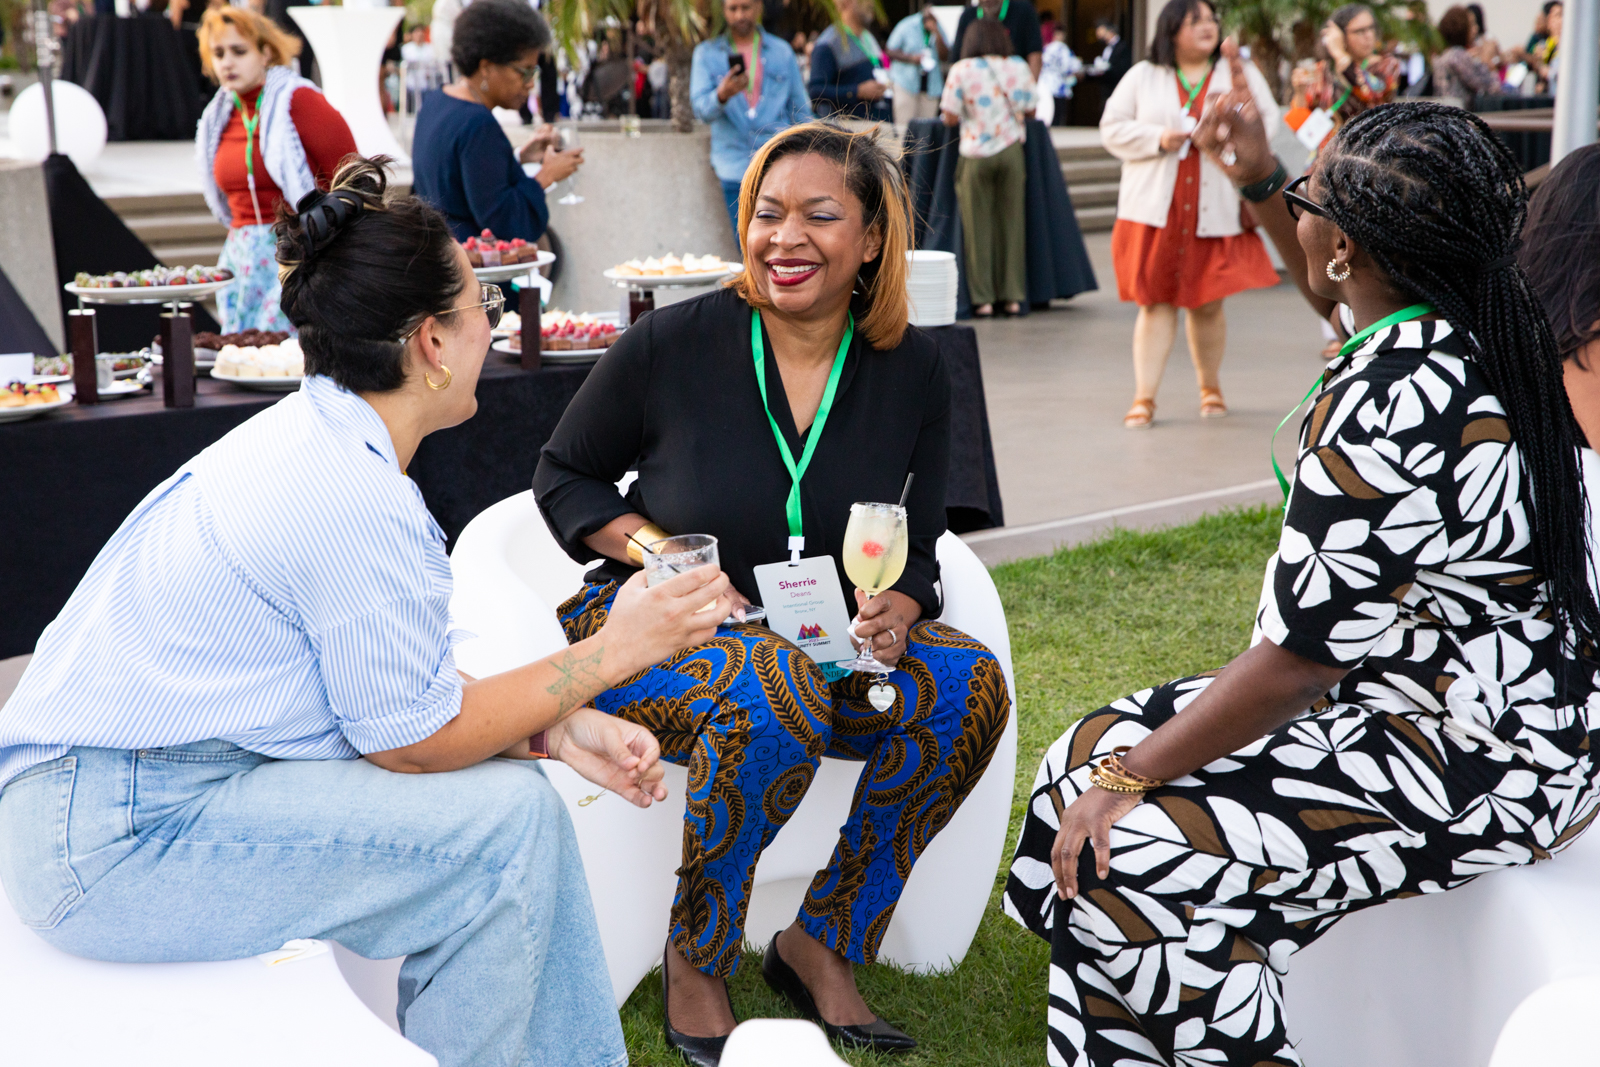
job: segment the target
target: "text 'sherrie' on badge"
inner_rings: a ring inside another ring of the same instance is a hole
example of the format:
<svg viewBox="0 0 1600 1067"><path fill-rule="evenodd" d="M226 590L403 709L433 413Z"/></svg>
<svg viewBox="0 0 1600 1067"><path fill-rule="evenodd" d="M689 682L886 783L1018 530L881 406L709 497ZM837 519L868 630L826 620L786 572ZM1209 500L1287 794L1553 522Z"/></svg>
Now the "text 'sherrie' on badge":
<svg viewBox="0 0 1600 1067"><path fill-rule="evenodd" d="M852 614L847 610L835 563L831 555L801 559L798 563L782 562L756 566L754 573L767 615L766 623L771 630L794 643L819 664L851 659L856 654L846 631Z"/></svg>

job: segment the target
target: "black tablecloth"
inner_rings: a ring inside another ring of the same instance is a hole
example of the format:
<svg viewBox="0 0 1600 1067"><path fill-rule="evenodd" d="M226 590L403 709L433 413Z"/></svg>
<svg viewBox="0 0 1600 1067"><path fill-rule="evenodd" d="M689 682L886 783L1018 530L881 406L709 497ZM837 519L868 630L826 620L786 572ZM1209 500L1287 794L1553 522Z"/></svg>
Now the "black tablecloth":
<svg viewBox="0 0 1600 1067"><path fill-rule="evenodd" d="M280 398L277 394L251 393L205 378L197 381L195 408L166 410L157 395L64 409L24 422L0 424L0 450L11 485L0 514L0 587L6 590L0 615L0 659L31 652L42 630L59 612L100 549L142 498L196 453ZM530 488L538 454L589 371L587 367L549 367L529 375L513 365L486 365L477 390L478 412L471 421L425 438L409 469L451 545L470 520L489 505ZM953 388L952 460L947 501L950 527L959 532L1003 524L975 332L967 326L933 329L950 368Z"/></svg>
<svg viewBox="0 0 1600 1067"><path fill-rule="evenodd" d="M184 38L163 15L146 15L126 18L98 15L77 20L70 28L63 46L61 77L85 87L97 100L106 114L109 141L154 140L192 140L202 108L193 73L194 63L186 52Z"/></svg>
<svg viewBox="0 0 1600 1067"><path fill-rule="evenodd" d="M1041 305L1053 298L1067 298L1098 287L1081 235L1048 127L1038 120L1028 120L1025 148L1026 172L1027 293L1029 305ZM960 276L957 313L963 319L972 314L966 283L959 207L955 192L959 129L935 120L912 120L906 135L905 168L914 213L916 248L955 252Z"/></svg>

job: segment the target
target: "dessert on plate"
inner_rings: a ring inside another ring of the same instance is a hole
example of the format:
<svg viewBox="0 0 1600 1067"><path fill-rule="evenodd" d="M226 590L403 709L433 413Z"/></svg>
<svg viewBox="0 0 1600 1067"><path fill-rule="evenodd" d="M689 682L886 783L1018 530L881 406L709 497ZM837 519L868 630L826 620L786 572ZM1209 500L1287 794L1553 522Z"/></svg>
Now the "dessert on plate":
<svg viewBox="0 0 1600 1067"><path fill-rule="evenodd" d="M247 378L300 377L304 375L304 358L297 339L290 338L278 344L259 346L224 345L218 352L214 373L224 377Z"/></svg>
<svg viewBox="0 0 1600 1067"><path fill-rule="evenodd" d="M654 256L643 259L630 259L614 267L613 274L624 277L649 277L721 272L726 272L732 265L715 254L700 255L688 254L680 259L676 254L669 252L658 259Z"/></svg>
<svg viewBox="0 0 1600 1067"><path fill-rule="evenodd" d="M172 267L161 267L131 272L114 272L110 274L92 275L86 272L77 272L73 283L80 288L128 288L187 285L232 280L232 271L215 266Z"/></svg>
<svg viewBox="0 0 1600 1067"><path fill-rule="evenodd" d="M520 238L507 241L498 239L487 227L478 237L469 237L463 244L470 264L475 268L501 266L536 261L540 249Z"/></svg>
<svg viewBox="0 0 1600 1067"><path fill-rule="evenodd" d="M54 384L40 385L14 382L0 392L0 410L45 404L53 404L59 402L62 397Z"/></svg>

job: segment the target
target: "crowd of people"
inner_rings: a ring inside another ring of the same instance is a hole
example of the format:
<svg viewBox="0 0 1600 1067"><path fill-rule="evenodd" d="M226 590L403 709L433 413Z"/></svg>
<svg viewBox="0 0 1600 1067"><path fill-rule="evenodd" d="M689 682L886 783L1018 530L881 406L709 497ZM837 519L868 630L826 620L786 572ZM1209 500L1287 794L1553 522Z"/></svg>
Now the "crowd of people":
<svg viewBox="0 0 1600 1067"><path fill-rule="evenodd" d="M459 240L484 228L532 241L548 226L545 189L583 163L542 129L515 151L493 114L526 106L553 44L547 23L522 0L473 0L450 24L451 83L420 95L412 192L398 196L315 86L293 71L299 45L263 13L222 5L202 16L202 62L218 87L195 140L208 204L230 227L225 260L241 281L222 306L225 329L292 327L306 356L303 386L187 462L127 516L43 637L0 718L0 882L20 919L57 948L90 958L148 962L241 958L314 936L378 959L402 955L398 1021L440 1064L625 1063L627 1054L570 816L537 763L553 759L642 808L664 800L663 760L690 768L678 885L663 938L662 1034L689 1065L717 1067L729 1032L755 868L830 756L865 764L835 851L762 959L762 980L845 1047L895 1054L919 1043L866 1002L856 977L874 963L907 878L988 768L1013 709L1000 662L989 647L937 620L951 433L950 380L935 340L907 322L911 207L900 163L861 119L938 117L957 132L968 285L978 315L1021 310L1023 142L1053 59L1028 0L980 0L947 44L926 8L877 41L863 0L847 0L806 56L764 29L754 0L724 0L725 32L694 50L691 91L746 269L715 291L650 312L607 349L540 453L532 489L553 537L575 561L599 563L557 613L568 647L504 674L473 679L456 668L445 541L406 471L424 438L475 416L475 389L505 298L476 279ZM1031 1005L973 1003L971 1011L1034 1011L1047 1022L1050 1062L1298 1064L1279 986L1291 958L1352 910L1459 885L1560 852L1600 810L1600 634L1583 463L1600 436L1600 259L1568 255L1600 238L1600 145L1569 154L1530 198L1517 160L1477 116L1447 102L1402 100L1405 64L1379 45L1375 13L1359 3L1335 11L1319 38L1327 56L1294 83L1312 160L1293 175L1271 148L1283 118L1264 77L1222 33L1210 0L1169 0L1139 64L1110 25L1095 65L1118 74L1100 129L1124 167L1112 250L1120 297L1138 305L1130 427L1147 427L1182 308L1204 416L1220 417L1226 297L1277 282L1263 234L1312 308L1340 334L1301 429L1278 550L1266 566L1251 648L1224 668L1155 686L1084 716L1045 751L1005 885L1003 911L1050 944L1050 972ZM875 676L813 658L754 619L763 568L804 554L854 595L850 643L880 664L894 696L879 702ZM857 588L843 564L847 520L860 499L903 501L905 573L882 591ZM643 548L690 529L718 537L720 562L647 584ZM1483 16L1455 7L1433 78L1478 85ZM1560 5L1546 11L1542 70L1559 77Z"/></svg>

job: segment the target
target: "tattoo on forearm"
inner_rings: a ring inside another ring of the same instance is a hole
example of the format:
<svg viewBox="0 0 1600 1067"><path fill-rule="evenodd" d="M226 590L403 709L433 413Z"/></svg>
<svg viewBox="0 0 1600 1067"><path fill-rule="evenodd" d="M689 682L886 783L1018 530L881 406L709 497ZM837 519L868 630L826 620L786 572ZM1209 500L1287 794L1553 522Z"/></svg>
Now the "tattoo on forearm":
<svg viewBox="0 0 1600 1067"><path fill-rule="evenodd" d="M585 655L569 650L549 662L551 668L557 672L558 678L546 687L546 691L558 700L559 708L562 713L580 705L608 687L599 670L604 654L604 646L599 646L590 654Z"/></svg>

